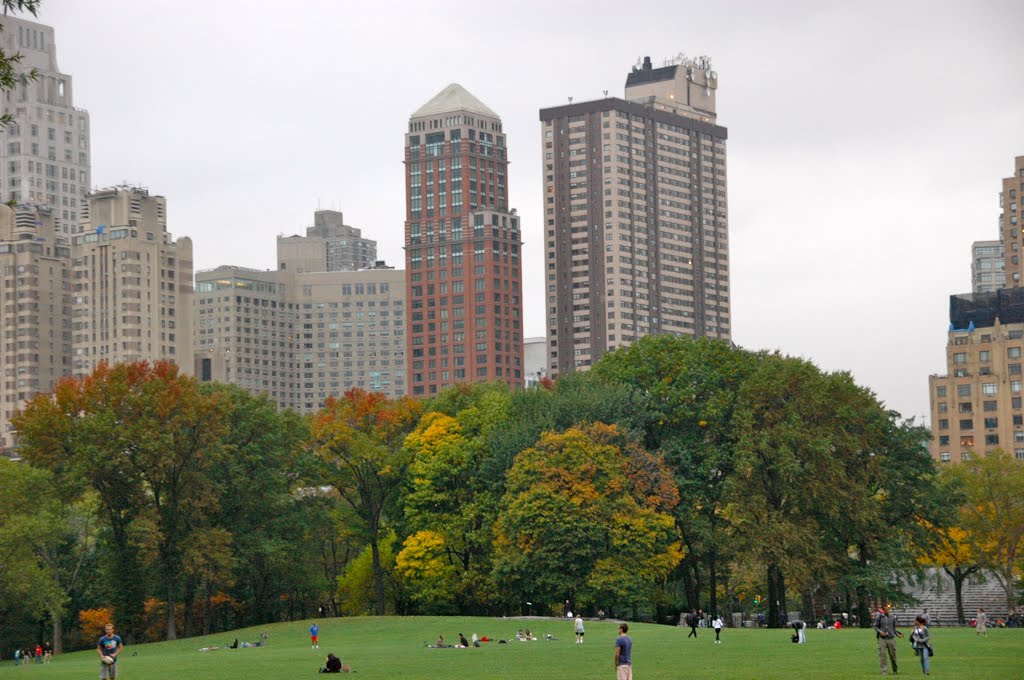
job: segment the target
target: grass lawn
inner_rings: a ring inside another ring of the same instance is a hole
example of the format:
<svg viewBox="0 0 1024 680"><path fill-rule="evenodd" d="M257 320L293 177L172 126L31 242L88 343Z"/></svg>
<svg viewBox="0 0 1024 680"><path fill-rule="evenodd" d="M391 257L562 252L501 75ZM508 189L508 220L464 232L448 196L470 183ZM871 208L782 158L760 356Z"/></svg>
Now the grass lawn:
<svg viewBox="0 0 1024 680"><path fill-rule="evenodd" d="M278 624L200 638L127 647L120 663L124 680L218 680L236 678L251 680L315 677L327 652L333 652L356 671L359 679L523 679L614 678L613 653L616 624L611 622L586 622L586 644L574 645L571 621L476 618L391 617L320 619L320 650L310 649L307 633L310 622ZM806 645L791 644L787 630L723 630L721 645L715 645L713 631L701 628L698 639L686 639L688 629L637 623L631 627L636 680L684 678L742 679L863 678L879 675L877 648L873 632L856 629L837 631L808 630ZM977 638L971 629L932 629L935 652L931 676L974 680L1024 678L1024 629L991 630L987 638ZM97 678L99 663L94 651L62 655L49 666L14 667L10 659L0 663L0 677ZM424 642L434 642L439 634L457 642L458 633L511 639L519 628L530 628L535 635L554 634L559 640L509 644L485 643L478 649L425 649ZM262 631L269 634L269 647L199 652L200 646L225 645L237 635L241 640L255 640ZM901 676L921 675L920 665L906 640L897 644Z"/></svg>

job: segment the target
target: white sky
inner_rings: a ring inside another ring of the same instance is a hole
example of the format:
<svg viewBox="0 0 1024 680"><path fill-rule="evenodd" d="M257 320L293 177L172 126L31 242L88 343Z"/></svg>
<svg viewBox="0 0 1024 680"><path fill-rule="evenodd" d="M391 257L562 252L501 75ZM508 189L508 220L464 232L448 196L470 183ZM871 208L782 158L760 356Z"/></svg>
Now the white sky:
<svg viewBox="0 0 1024 680"><path fill-rule="evenodd" d="M927 375L943 372L949 294L970 290L970 242L997 238L999 179L1011 175L1014 155L1024 155L1024 3L1019 0L842 2L528 0L489 2L303 0L295 3L231 0L43 0L39 21L55 27L58 65L73 77L75 104L92 115L92 181L99 188L126 181L167 197L171 232L193 238L197 270L229 264L272 269L276 234L303 232L317 206L342 210L347 222L378 241L378 255L401 267L404 210L403 137L410 114L452 81L460 83L503 117L510 155L510 203L523 217L526 336L544 336L540 108L622 94L626 75L639 56L650 55L656 64L678 53L710 56L719 75L718 122L727 127L734 340L745 348L774 349L811 359L826 370L849 370L893 409L919 417L928 410Z"/></svg>

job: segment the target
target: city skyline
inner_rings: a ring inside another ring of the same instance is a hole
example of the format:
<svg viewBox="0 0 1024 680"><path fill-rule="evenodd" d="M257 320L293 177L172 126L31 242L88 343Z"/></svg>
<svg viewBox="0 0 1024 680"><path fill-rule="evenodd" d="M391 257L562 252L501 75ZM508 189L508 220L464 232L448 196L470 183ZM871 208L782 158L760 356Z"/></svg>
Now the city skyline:
<svg viewBox="0 0 1024 680"><path fill-rule="evenodd" d="M621 91L627 69L641 56L710 55L721 80L718 120L730 130L729 163L733 341L752 349L776 349L813 360L827 370L849 370L889 405L909 416L927 412L926 375L944 370L944 347L934 339L948 323L948 294L971 289L967 244L991 236L997 220L999 182L1024 148L1024 96L1008 87L1023 51L1012 32L1023 11L1010 2L842 6L838 3L790 3L765 9L753 3L686 9L663 3L639 3L625 26L611 3L594 3L592 17L578 11L583 5L523 3L514 14L486 6L464 19L435 11L441 4L401 5L403 25L369 7L353 12L314 1L289 13L251 12L252 4L146 6L114 1L96 6L49 0L37 20L55 28L62 69L75 77L75 104L91 112L93 188L133 181L169 198L168 229L195 242L196 270L228 264L273 268L273 235L299 232L316 206L336 208L379 244L381 260L400 262L404 195L401 145L395 134L418 106L451 81L460 83L501 114L510 142L510 205L519 208L523 228L525 337L544 333L542 189L537 110ZM508 58L489 52L497 23L519 42ZM617 30L615 48L599 47L587 36ZM379 115L362 114L366 101L387 100ZM895 354L887 330L895 324L904 338ZM897 296L915 301L895 311L881 302ZM425 39L460 34L465 43ZM420 63L435 64L426 77Z"/></svg>

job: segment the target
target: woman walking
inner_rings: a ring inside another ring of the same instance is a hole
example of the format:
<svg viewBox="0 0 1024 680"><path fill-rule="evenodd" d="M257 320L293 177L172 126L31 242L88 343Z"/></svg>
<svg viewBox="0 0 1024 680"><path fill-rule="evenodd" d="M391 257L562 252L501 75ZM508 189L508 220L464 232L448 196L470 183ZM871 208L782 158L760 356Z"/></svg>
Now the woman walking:
<svg viewBox="0 0 1024 680"><path fill-rule="evenodd" d="M932 650L930 644L930 634L924 616L918 616L915 623L915 627L911 634L911 642L916 654L918 654L920 658L922 670L925 675L930 674L930 658L932 655Z"/></svg>

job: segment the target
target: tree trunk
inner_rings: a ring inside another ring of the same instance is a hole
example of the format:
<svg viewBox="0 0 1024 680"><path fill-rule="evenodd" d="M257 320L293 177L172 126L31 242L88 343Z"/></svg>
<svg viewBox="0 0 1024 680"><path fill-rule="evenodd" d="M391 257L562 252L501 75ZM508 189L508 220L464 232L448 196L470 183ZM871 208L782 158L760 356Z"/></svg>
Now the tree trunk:
<svg viewBox="0 0 1024 680"><path fill-rule="evenodd" d="M202 613L203 621L202 628L202 635L209 635L211 631L211 609L212 587L210 581L206 580L204 584L203 610Z"/></svg>
<svg viewBox="0 0 1024 680"><path fill-rule="evenodd" d="M184 595L184 637L188 638L194 636L194 617L195 595L197 585L193 578L189 578L186 583L186 591Z"/></svg>
<svg viewBox="0 0 1024 680"><path fill-rule="evenodd" d="M713 544L709 549L708 569L709 587L709 610L712 617L716 617L718 613L717 609L718 605L717 600L717 552Z"/></svg>
<svg viewBox="0 0 1024 680"><path fill-rule="evenodd" d="M144 605L145 597L143 576L137 553L128 536L128 521L111 512L111 521L112 539L119 583L113 594L114 613L126 644L132 644L144 638L144 622L145 618Z"/></svg>
<svg viewBox="0 0 1024 680"><path fill-rule="evenodd" d="M806 623L811 623L819 618L816 611L813 591L806 590L801 593L801 609L802 607L801 616Z"/></svg>
<svg viewBox="0 0 1024 680"><path fill-rule="evenodd" d="M176 606L175 599L175 590L173 577L167 577L165 584L166 594L166 607L167 611L166 634L165 639L169 641L177 639L177 633L175 615L175 610Z"/></svg>
<svg viewBox="0 0 1024 680"><path fill-rule="evenodd" d="M786 610L787 602L786 604L785 583L782 568L777 564L769 564L767 570L769 610L768 617L768 626L772 628L777 628L782 626L782 615Z"/></svg>
<svg viewBox="0 0 1024 680"><path fill-rule="evenodd" d="M694 554L692 550L689 550L682 564L682 570L684 589L687 601L687 609L692 610L696 610L701 608L700 601L700 588L696 564L692 555Z"/></svg>
<svg viewBox="0 0 1024 680"><path fill-rule="evenodd" d="M51 614L53 621L53 654L59 654L63 653L63 619L61 611L53 611Z"/></svg>
<svg viewBox="0 0 1024 680"><path fill-rule="evenodd" d="M375 530L370 540L372 559L373 576L375 592L375 602L376 612L378 616L385 616L385 600L383 574L383 570L381 565L378 539Z"/></svg>
<svg viewBox="0 0 1024 680"><path fill-rule="evenodd" d="M1014 579L1013 566L1007 572L991 571L1003 589L1007 600L1007 612L1011 612L1015 610L1016 606L1016 594L1014 584Z"/></svg>

